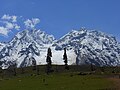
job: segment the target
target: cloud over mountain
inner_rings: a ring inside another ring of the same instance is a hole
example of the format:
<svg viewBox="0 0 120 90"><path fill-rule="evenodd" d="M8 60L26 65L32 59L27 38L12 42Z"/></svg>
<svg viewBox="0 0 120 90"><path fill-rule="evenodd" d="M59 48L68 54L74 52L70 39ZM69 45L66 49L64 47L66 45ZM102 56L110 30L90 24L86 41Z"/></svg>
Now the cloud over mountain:
<svg viewBox="0 0 120 90"><path fill-rule="evenodd" d="M19 32L16 30L19 30L32 29L36 27L36 26L40 21L40 19L38 18L27 19L21 16L12 15L6 14L4 14L0 19L0 35L4 36L8 36L8 35L11 31L13 34L15 30L16 31Z"/></svg>
<svg viewBox="0 0 120 90"><path fill-rule="evenodd" d="M105 33L94 30L89 30L85 28L81 28L80 30L73 30L65 35L61 38L57 40L54 37L54 36L47 34L39 29L36 29L36 25L40 22L40 19L38 18L34 18L30 19L13 15L4 15L1 17L0 24L0 34L6 36L8 36L10 32L14 32L14 31L18 32L11 40L5 44L6 43L0 43L0 67L5 68L7 68L15 62L16 62L18 67L30 66L31 64L31 60L29 59L34 58L37 62L37 64L46 64L46 52L49 46L53 52L53 54L52 61L53 59L53 64L60 64L58 65L64 64L63 60L62 59L63 52L63 48L67 48L68 58L68 64L70 65L75 64L79 65L84 64L91 64L91 63L98 66L120 66L120 43L118 42L117 41L115 37L105 34ZM22 22L18 22L21 21L22 19Z"/></svg>
<svg viewBox="0 0 120 90"><path fill-rule="evenodd" d="M3 15L1 19L6 20L11 20L13 22L17 22L17 16L13 15L12 16L8 15L4 14L6 15Z"/></svg>
<svg viewBox="0 0 120 90"><path fill-rule="evenodd" d="M6 14L2 16L0 22L0 34L5 36L9 36L7 35L13 30L19 30L20 28L20 27L17 23L17 21L18 17L14 15L13 16L7 15Z"/></svg>
<svg viewBox="0 0 120 90"><path fill-rule="evenodd" d="M35 18L30 19L32 20L28 19L25 21L24 22L26 28L28 29L30 29L28 28L33 29L36 25L37 24L41 21L39 20L41 19Z"/></svg>

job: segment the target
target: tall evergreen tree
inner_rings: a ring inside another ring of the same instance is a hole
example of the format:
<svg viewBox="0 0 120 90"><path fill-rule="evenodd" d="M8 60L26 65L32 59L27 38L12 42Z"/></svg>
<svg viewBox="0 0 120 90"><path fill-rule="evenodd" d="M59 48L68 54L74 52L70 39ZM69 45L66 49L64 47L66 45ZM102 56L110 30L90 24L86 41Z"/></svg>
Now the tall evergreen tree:
<svg viewBox="0 0 120 90"><path fill-rule="evenodd" d="M46 61L47 63L47 75L50 71L51 73L51 64L52 62L51 61L52 53L50 48L48 48Z"/></svg>
<svg viewBox="0 0 120 90"><path fill-rule="evenodd" d="M63 58L65 65L65 69L69 70L67 69L69 69L68 65L68 61L66 52L66 48L64 48L64 53Z"/></svg>
<svg viewBox="0 0 120 90"><path fill-rule="evenodd" d="M14 76L18 75L17 74L16 69L17 69L17 65L16 61L13 65Z"/></svg>

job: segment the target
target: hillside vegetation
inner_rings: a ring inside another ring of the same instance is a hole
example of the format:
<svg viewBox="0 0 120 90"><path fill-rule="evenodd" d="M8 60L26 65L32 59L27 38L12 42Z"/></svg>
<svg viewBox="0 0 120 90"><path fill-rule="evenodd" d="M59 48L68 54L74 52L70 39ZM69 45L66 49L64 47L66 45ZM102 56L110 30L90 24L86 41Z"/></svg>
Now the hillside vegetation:
<svg viewBox="0 0 120 90"><path fill-rule="evenodd" d="M7 69L9 70L1 70L0 75L0 90L120 90L116 88L113 81L108 78L110 77L117 76L115 77L119 78L119 67L101 67L103 68L92 66L94 67L94 71L91 71L91 66L69 66L70 69L65 71L64 66L58 66L56 65L52 66L53 72L50 72L48 75L46 72L46 66L42 65L44 66L37 66L37 69L33 71L34 67L19 68L15 70L17 72L14 72L14 69L12 68ZM39 71L38 69L39 67Z"/></svg>

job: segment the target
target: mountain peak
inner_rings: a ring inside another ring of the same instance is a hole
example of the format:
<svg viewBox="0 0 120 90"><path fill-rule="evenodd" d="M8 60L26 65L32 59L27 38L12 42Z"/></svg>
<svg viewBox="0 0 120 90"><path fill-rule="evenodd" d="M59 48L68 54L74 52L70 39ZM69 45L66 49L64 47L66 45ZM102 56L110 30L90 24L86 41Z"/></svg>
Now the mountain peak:
<svg viewBox="0 0 120 90"><path fill-rule="evenodd" d="M54 49L58 50L62 50L63 48L67 48L68 50L73 49L76 53L77 57L76 58L76 64L86 64L84 63L88 64L93 63L93 64L101 66L106 65L120 65L120 60L119 62L120 56L120 44L116 41L115 37L113 37L102 32L94 30L80 30L78 31L74 30L69 33L65 35L53 45L53 46L57 47Z"/></svg>
<svg viewBox="0 0 120 90"><path fill-rule="evenodd" d="M0 59L1 67L6 68L15 62L17 63L18 67L26 66L30 66L32 64L30 59L33 58L37 61L37 64L45 64L46 53L48 48L51 47L52 52L53 50L53 55L52 60L53 58L53 63L60 64L64 64L63 60L62 59L63 49L66 48L67 48L68 58L69 64L79 64L77 65L86 64L91 64L91 63L98 66L113 66L120 65L120 44L116 41L115 37L111 36L99 31L93 30L82 29L78 30L73 30L62 37L58 40L55 41L54 37L51 35L46 34L44 31L34 29L32 30L25 30L21 32L20 32L7 44L0 44L1 45L0 50Z"/></svg>

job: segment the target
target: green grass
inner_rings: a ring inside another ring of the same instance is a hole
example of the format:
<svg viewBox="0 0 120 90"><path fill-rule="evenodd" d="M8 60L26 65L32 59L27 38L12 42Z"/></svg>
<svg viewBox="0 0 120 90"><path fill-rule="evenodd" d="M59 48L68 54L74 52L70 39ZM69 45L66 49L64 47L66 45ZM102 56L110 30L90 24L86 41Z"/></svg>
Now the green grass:
<svg viewBox="0 0 120 90"><path fill-rule="evenodd" d="M68 73L53 73L49 75L43 74L39 75L27 76L19 76L8 79L4 79L2 80L1 78L0 83L0 90L110 90L108 89L113 90L111 89L110 89L112 84L113 84L112 82L107 79L100 77L102 76L94 75L87 75L81 76L83 75L77 75L75 72L74 74L69 72L70 73L66 72Z"/></svg>

